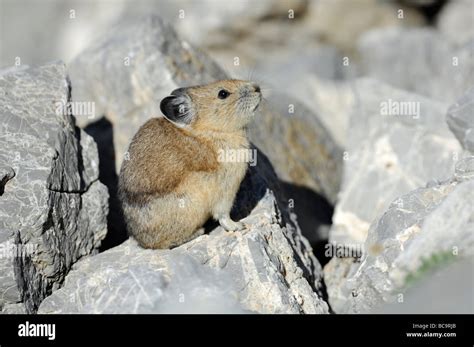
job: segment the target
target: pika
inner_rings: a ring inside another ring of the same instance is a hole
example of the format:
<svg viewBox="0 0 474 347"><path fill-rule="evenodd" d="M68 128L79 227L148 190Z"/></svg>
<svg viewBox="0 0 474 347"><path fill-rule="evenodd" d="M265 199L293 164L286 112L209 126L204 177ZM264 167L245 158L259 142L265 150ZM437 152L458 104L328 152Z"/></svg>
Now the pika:
<svg viewBox="0 0 474 347"><path fill-rule="evenodd" d="M143 248L162 249L176 247L202 234L202 227L208 219L213 218L227 231L243 230L244 224L231 219L230 214L237 192L248 168L247 161L226 161L221 159L226 151L249 151L250 146L246 130L262 99L260 87L252 82L237 80L222 80L210 84L176 89L161 101L160 108L164 117L151 118L140 128L131 141L128 151L128 160L124 160L119 175L119 194L128 231Z"/></svg>

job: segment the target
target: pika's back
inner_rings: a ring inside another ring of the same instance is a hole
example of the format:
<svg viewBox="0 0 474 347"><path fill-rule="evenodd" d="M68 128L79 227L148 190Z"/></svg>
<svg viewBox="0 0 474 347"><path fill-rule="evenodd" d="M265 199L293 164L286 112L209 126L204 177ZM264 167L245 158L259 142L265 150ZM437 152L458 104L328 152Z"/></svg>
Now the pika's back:
<svg viewBox="0 0 474 347"><path fill-rule="evenodd" d="M142 205L150 201L150 199L166 195L173 191L187 176L192 171L214 171L218 168L217 154L211 143L196 137L185 130L177 127L164 118L152 118L143 125L133 138L128 150L128 154L121 167L119 185L119 192L123 201L132 204Z"/></svg>

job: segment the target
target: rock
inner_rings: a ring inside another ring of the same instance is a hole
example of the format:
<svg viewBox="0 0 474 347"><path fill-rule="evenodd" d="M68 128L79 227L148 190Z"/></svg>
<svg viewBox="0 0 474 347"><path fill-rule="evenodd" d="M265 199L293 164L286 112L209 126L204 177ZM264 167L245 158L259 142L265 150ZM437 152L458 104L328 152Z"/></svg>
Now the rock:
<svg viewBox="0 0 474 347"><path fill-rule="evenodd" d="M18 303L16 304L5 304L0 312L0 314L26 314L25 305L22 303Z"/></svg>
<svg viewBox="0 0 474 347"><path fill-rule="evenodd" d="M4 256L0 256L0 307L23 302L28 313L35 312L43 298L59 287L72 265L82 257L95 252L107 231L105 222L108 211L107 190L98 180L98 164L97 149L93 140L75 126L74 118L62 110L70 101L70 87L64 63L52 63L41 67L12 70L0 74L0 113L3 120L1 125L0 168L1 189L0 194L0 249Z"/></svg>
<svg viewBox="0 0 474 347"><path fill-rule="evenodd" d="M165 255L158 251L144 250L131 239L118 246L82 262L70 274L67 278L65 287L57 291L43 302L40 308L40 313L159 313L244 313L229 293L229 289L225 284L229 279L225 275L207 266L203 266L190 255L170 253Z"/></svg>
<svg viewBox="0 0 474 347"><path fill-rule="evenodd" d="M474 3L470 0L457 0L446 3L446 4L440 13L437 20L437 26L443 36L453 43L460 46L466 44L474 39Z"/></svg>
<svg viewBox="0 0 474 347"><path fill-rule="evenodd" d="M474 274L472 270L474 267L474 258L470 257L448 265L423 278L411 287L396 301L385 305L372 311L371 313L398 314L470 314L474 313L474 299L472 294L474 291Z"/></svg>
<svg viewBox="0 0 474 347"><path fill-rule="evenodd" d="M231 233L225 232L220 226L212 228L211 232L171 250L147 250L140 248L133 239L95 256L86 258L75 266L66 280L65 286L43 301L39 313L220 313L258 312L263 313L328 313L328 307L321 297L321 285L322 270L306 240L301 235L295 215L288 211L284 197L278 187L278 181L267 159L259 151L257 167L252 166L241 187L233 214L236 219L243 217L249 229Z"/></svg>
<svg viewBox="0 0 474 347"><path fill-rule="evenodd" d="M259 29L252 35L230 39L226 38L220 45L213 45L206 49L210 56L218 62L230 76L243 79L253 79L263 87L279 93L291 93L291 84L297 80L304 78L309 74L314 74L320 78L335 79L346 77L341 54L337 49L331 46L319 43L314 38L312 33L305 33L306 28L300 24L274 22L270 21L259 24ZM282 35L286 43L282 45Z"/></svg>
<svg viewBox="0 0 474 347"><path fill-rule="evenodd" d="M352 273L355 272L360 264L358 264L358 259L351 257L333 257L324 267L323 271L327 294L328 299L327 300L332 310L342 310L348 299L349 292L348 294L344 287L346 279L351 277Z"/></svg>
<svg viewBox="0 0 474 347"><path fill-rule="evenodd" d="M122 209L117 193L118 185L118 176L115 169L114 134L112 124L104 117L84 127L84 131L95 140L98 148L99 162L99 180L106 185L109 193L109 212L107 216L107 233L106 237L102 242L99 252L105 250L120 244L125 241L128 237Z"/></svg>
<svg viewBox="0 0 474 347"><path fill-rule="evenodd" d="M59 58L68 64L88 43L91 38L101 35L109 30L110 26L125 9L125 1L112 4L100 2L79 2L75 0L63 0L60 5L54 3L6 2L2 4L2 22L5 32L15 31L22 41L12 36L2 35L2 53L0 57L0 66L15 66L19 57L21 65L41 65ZM37 42L43 42L39 46Z"/></svg>
<svg viewBox="0 0 474 347"><path fill-rule="evenodd" d="M410 93L395 89L370 79L359 79L354 84L357 100L350 120L346 151L344 155L344 175L341 189L333 218L333 224L330 234L330 240L335 243L356 244L364 242L371 222L385 210L393 199L423 185L428 181L446 179L450 177L456 160L460 157L461 149L457 141L447 127L445 121L445 112L447 105Z"/></svg>
<svg viewBox="0 0 474 347"><path fill-rule="evenodd" d="M328 289L329 301L333 310L338 313L361 313L380 308L386 303L402 299L404 292L420 279L426 277L434 270L456 261L474 256L474 217L474 179L474 157L461 160L457 167L469 167L471 174L438 183L432 183L423 188L417 189L394 200L382 216L372 223L364 247L365 251L360 264L336 258L332 259L325 269L325 283L333 287ZM444 293L436 298L430 297L430 300L444 300ZM458 304L452 311L461 310L460 304Z"/></svg>
<svg viewBox="0 0 474 347"><path fill-rule="evenodd" d="M361 72L371 77L379 79L396 87L407 90L442 101L452 103L470 87L474 78L474 62L472 58L474 41L460 47L455 47L444 39L437 31L430 29L418 29L390 28L371 31L363 35L358 44L358 50L361 57Z"/></svg>
<svg viewBox="0 0 474 347"><path fill-rule="evenodd" d="M400 27L420 25L424 25L424 20L418 12L401 4L396 4L374 0L338 1L310 1L310 4L307 17L313 30L321 41L334 45L345 52L350 53L355 50L355 44L360 36L371 29L389 27ZM399 18L400 14L401 9L403 18Z"/></svg>
<svg viewBox="0 0 474 347"><path fill-rule="evenodd" d="M321 122L339 148L346 148L347 144L347 133L349 124L350 114L355 105L357 99L353 83L345 80L331 80L317 77L316 75L307 75L307 76L295 79L290 83L289 94L299 100L313 112Z"/></svg>
<svg viewBox="0 0 474 347"><path fill-rule="evenodd" d="M182 36L188 38L193 44L208 45L214 44L223 39L221 33L224 32L225 37L230 40L232 36L239 36L246 35L263 21L271 19L288 19L289 11L292 10L296 16L304 13L307 7L307 0L262 0L257 2L250 0L244 0L234 3L230 6L226 3L213 0L201 0L199 3L191 0L182 0L172 5L172 14L176 19L176 29ZM200 27L200 31L195 29Z"/></svg>
<svg viewBox="0 0 474 347"><path fill-rule="evenodd" d="M455 168L454 178L459 181L469 180L474 178L474 158L473 156L469 156L462 159L457 162Z"/></svg>
<svg viewBox="0 0 474 347"><path fill-rule="evenodd" d="M224 32L241 32L259 25L261 19L266 20L283 16L287 17L290 8L294 10L297 16L304 13L307 6L307 0L262 0L257 3L250 0L242 0L230 6L225 2L212 0L201 0L197 2L191 0L161 1L158 6L150 6L150 2L146 1L141 2L117 1L112 4L104 2L79 2L75 0L63 0L60 7L50 3L5 3L1 10L4 15L5 31L15 30L24 39L20 41L12 37L2 37L2 56L0 56L0 66L11 66L15 64L15 58L20 56L22 64L42 64L60 56L67 64L89 44L90 40L104 35L117 20L129 22L148 14L158 15L169 20L180 34L187 38L193 43L201 45L205 42L215 42L214 37ZM44 42L41 46L34 44L39 41Z"/></svg>
<svg viewBox="0 0 474 347"><path fill-rule="evenodd" d="M267 98L267 105L264 104L249 129L250 139L268 156L280 179L308 188L322 195L331 202L335 202L339 190L342 173L342 150L335 142L329 132L319 120L319 116L314 114L304 105L295 99L284 94L274 94Z"/></svg>
<svg viewBox="0 0 474 347"><path fill-rule="evenodd" d="M347 73L343 67L343 59L338 50L331 46L321 45L311 45L305 44L301 47L302 41L297 41L273 51L271 55L266 52L260 52L261 56L256 63L254 68L257 76L261 75L268 79L270 87L277 92L282 93L293 94L292 85L296 80L300 80L305 78L310 74L315 75L322 79L334 80L345 78Z"/></svg>
<svg viewBox="0 0 474 347"><path fill-rule="evenodd" d="M466 92L455 104L451 105L447 112L447 122L449 127L461 144L465 150L469 151L472 154L474 154L474 87Z"/></svg>

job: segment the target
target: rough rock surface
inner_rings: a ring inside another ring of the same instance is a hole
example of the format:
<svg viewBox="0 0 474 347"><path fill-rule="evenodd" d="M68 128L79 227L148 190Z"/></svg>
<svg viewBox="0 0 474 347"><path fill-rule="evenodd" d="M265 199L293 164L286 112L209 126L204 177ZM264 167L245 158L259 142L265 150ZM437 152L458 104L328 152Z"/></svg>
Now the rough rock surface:
<svg viewBox="0 0 474 347"><path fill-rule="evenodd" d="M264 83L266 80L273 90L282 93L292 93L292 85L295 81L307 78L309 74L314 74L320 78L332 80L340 79L346 77L347 70L344 69L342 56L338 50L331 46L311 43L310 39L300 39L293 42L288 42L284 47L273 48L271 55L267 51L253 52L253 55L257 57L255 67L251 67L256 71L255 75L258 79L261 75ZM254 45L246 49L255 51Z"/></svg>
<svg viewBox="0 0 474 347"><path fill-rule="evenodd" d="M419 280L394 302L386 304L371 311L371 313L396 314L474 314L474 257L470 257L442 267Z"/></svg>
<svg viewBox="0 0 474 347"><path fill-rule="evenodd" d="M74 118L61 108L70 101L70 88L64 63L52 63L38 68L11 69L0 74L0 113L2 121L0 127L0 249L3 253L0 257L0 308L8 304L24 302L27 312L34 312L43 298L60 285L73 263L82 257L94 252L106 234L106 223L108 191L98 180L98 162L97 149L93 139L75 126Z"/></svg>
<svg viewBox="0 0 474 347"><path fill-rule="evenodd" d="M231 7L226 1L216 0L161 0L158 7L155 1L93 1L61 0L62 7L53 3L21 1L4 2L2 9L5 32L10 32L13 27L22 39L20 43L15 36L3 35L0 66L13 65L16 56L20 56L24 64L39 64L61 57L67 63L86 47L90 41L107 33L113 23L119 19L133 20L147 14L159 15L171 22L179 34L189 39L192 43L210 48L223 44L235 47L239 38L250 38L260 36L260 32L265 32L260 41L263 45L270 40L280 42L284 40L288 42L300 37L302 32L314 41L318 40L333 44L353 47L357 37L365 30L385 25L398 25L402 26L420 22L416 13L405 12L405 20L399 20L396 16L399 5L380 2L376 0L336 1L292 0L244 0L234 1ZM279 31L273 35L268 35L267 25ZM75 10L73 18L67 18L71 9ZM289 18L289 10L294 11L294 18ZM290 30L298 25L297 31ZM236 51L242 53L240 47ZM41 46L35 43L42 42Z"/></svg>
<svg viewBox="0 0 474 347"><path fill-rule="evenodd" d="M470 0L454 0L456 1L451 1L446 4L440 14L437 21L437 26L441 33L450 41L458 45L463 45L474 39L474 3Z"/></svg>
<svg viewBox="0 0 474 347"><path fill-rule="evenodd" d="M347 52L353 51L358 38L365 32L375 28L392 27L401 27L417 25L422 25L424 21L420 14L413 10L399 3L393 3L385 1L369 0L346 1L342 0L336 0L332 1L309 1L308 17L309 25L313 30L324 42L329 43ZM403 19L398 19L398 10L403 9Z"/></svg>
<svg viewBox="0 0 474 347"><path fill-rule="evenodd" d="M333 310L338 313L360 313L379 308L385 303L403 299L403 294L411 285L431 271L457 260L474 256L474 204L474 157L461 159L457 164L454 177L444 182L434 182L413 191L394 200L385 213L372 223L364 246L365 252L360 264L349 259L332 259L325 269L325 277L328 288L329 301ZM453 307L452 312L456 311L460 307Z"/></svg>
<svg viewBox="0 0 474 347"><path fill-rule="evenodd" d="M15 304L5 304L0 312L0 314L25 314L27 313L25 307L26 306L22 303L17 303Z"/></svg>
<svg viewBox="0 0 474 347"><path fill-rule="evenodd" d="M338 147L342 148L346 148L347 144L347 135L351 110L355 107L356 97L356 92L353 83L347 80L333 80L321 78L313 74L301 78L289 79L289 94L299 100L314 113L318 115L318 118L331 135ZM348 69L352 69L352 64ZM347 72L349 75L353 72Z"/></svg>
<svg viewBox="0 0 474 347"><path fill-rule="evenodd" d="M184 18L177 20L176 27L177 31L182 35L189 38L193 43L197 44L214 43L219 40L223 28L227 28L227 32L237 32L243 33L247 32L249 28L259 24L262 19L287 17L290 8L297 14L303 12L307 6L307 0L262 0L257 2L250 0L241 0L232 4L230 7L228 3L212 0L201 0L198 2L191 0L179 0L181 1L171 3L168 10L173 13L176 18L179 18L180 10L184 10ZM200 31L195 29L200 27Z"/></svg>
<svg viewBox="0 0 474 347"><path fill-rule="evenodd" d="M364 242L371 222L386 209L393 199L423 185L433 179L448 179L451 175L456 161L461 155L462 150L445 123L445 112L447 105L407 92L395 89L370 79L360 79L354 83L357 97L350 121L347 143L347 150L344 154L344 176L338 202L335 209L330 237L331 242L352 244Z"/></svg>
<svg viewBox="0 0 474 347"><path fill-rule="evenodd" d="M307 313L328 313L328 305L321 298L321 268L306 240L302 237L294 214L288 212L287 203L279 190L277 179L268 161L259 153L257 166L250 169L239 192L234 213L237 218L245 216L244 222L249 226L246 230L232 233L225 232L221 227L214 228L211 232L172 250L146 250L139 247L134 240L129 240L123 244L98 255L87 258L77 264L66 280L65 286L43 301L39 313L127 313L214 312Z"/></svg>
<svg viewBox="0 0 474 347"><path fill-rule="evenodd" d="M469 151L472 154L474 154L474 87L468 90L457 102L449 107L447 114L447 122L449 127L461 144L465 150Z"/></svg>
<svg viewBox="0 0 474 347"><path fill-rule="evenodd" d="M396 87L404 89L442 101L452 103L470 87L474 78L474 61L472 57L474 50L474 40L458 47L452 44L436 31L431 29L416 29L390 28L370 31L363 35L358 44L358 50L360 54L361 71L368 76L379 79Z"/></svg>

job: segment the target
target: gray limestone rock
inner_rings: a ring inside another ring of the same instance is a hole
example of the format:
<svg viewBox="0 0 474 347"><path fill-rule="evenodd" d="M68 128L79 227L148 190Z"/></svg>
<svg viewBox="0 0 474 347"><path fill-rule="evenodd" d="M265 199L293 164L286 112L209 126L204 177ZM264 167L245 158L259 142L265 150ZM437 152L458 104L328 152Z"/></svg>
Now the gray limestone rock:
<svg viewBox="0 0 474 347"><path fill-rule="evenodd" d="M447 114L447 122L449 127L461 144L465 150L469 151L472 154L474 154L474 87L468 90L458 101L449 107Z"/></svg>
<svg viewBox="0 0 474 347"><path fill-rule="evenodd" d="M470 87L474 78L474 61L472 57L474 50L474 41L472 40L458 47L449 42L438 32L432 29L414 29L391 28L370 31L363 35L358 44L358 48L361 58L361 71L368 76L379 79L396 87L407 90L445 102L452 103Z"/></svg>
<svg viewBox="0 0 474 347"><path fill-rule="evenodd" d="M417 286L420 279L430 278L433 272L444 267L453 262L457 262L474 256L474 174L474 157L461 159L456 166L455 176L447 181L430 183L424 188L419 188L394 200L382 216L372 223L364 246L365 252L360 264L343 259L333 258L324 270L331 308L338 313L360 313L382 309L386 303L403 302L406 290ZM458 302L447 309L451 313L465 311L464 303ZM444 294L437 293L429 300L444 300ZM425 309L434 314L436 309L430 310Z"/></svg>
<svg viewBox="0 0 474 347"><path fill-rule="evenodd" d="M398 300L384 305L373 310L372 313L405 314L474 314L474 257L470 257L441 268L422 279L400 296Z"/></svg>
<svg viewBox="0 0 474 347"><path fill-rule="evenodd" d="M10 69L0 75L0 113L2 121L0 127L0 252L0 306L24 302L27 312L34 312L43 298L59 287L74 262L96 250L106 233L106 216L108 212L108 191L98 180L98 162L97 149L93 139L75 126L74 118L64 111L70 100L70 86L64 64L58 62L35 68Z"/></svg>
<svg viewBox="0 0 474 347"><path fill-rule="evenodd" d="M308 24L317 37L322 41L335 46L348 53L352 53L355 48L358 38L365 33L376 28L416 26L423 25L424 21L420 13L401 4L390 1L364 0L351 1L338 0L334 1L309 1L309 7L307 17ZM398 10L403 9L403 20L398 19Z"/></svg>
<svg viewBox="0 0 474 347"><path fill-rule="evenodd" d="M293 96L299 100L315 114L340 148L346 148L349 128L349 122L351 111L354 108L356 100L356 92L354 84L348 80L334 80L324 79L312 74L301 78L289 79L289 94Z"/></svg>
<svg viewBox="0 0 474 347"><path fill-rule="evenodd" d="M39 313L220 313L258 312L263 313L328 313L328 306L321 296L322 284L322 270L305 238L301 234L294 214L289 211L272 168L263 155L259 152L257 166L251 168L238 194L236 205L233 213L235 218L246 217L242 220L248 226L244 231L226 232L220 227L216 227L209 233L171 250L146 250L139 247L133 239L96 256L89 257L77 264L66 280L65 286L43 301Z"/></svg>
<svg viewBox="0 0 474 347"><path fill-rule="evenodd" d="M331 242L350 244L364 243L371 222L384 212L395 198L425 184L431 180L440 180L449 178L452 174L456 160L461 157L462 150L458 142L448 128L445 121L445 112L447 105L407 92L395 89L371 79L360 79L353 84L357 96L350 120L347 142L347 149L344 155L344 174L342 186L336 207L330 237Z"/></svg>
<svg viewBox="0 0 474 347"><path fill-rule="evenodd" d="M449 41L459 45L465 44L474 39L474 3L470 0L455 0L447 3L442 10L437 19L437 26L443 36L447 38Z"/></svg>

